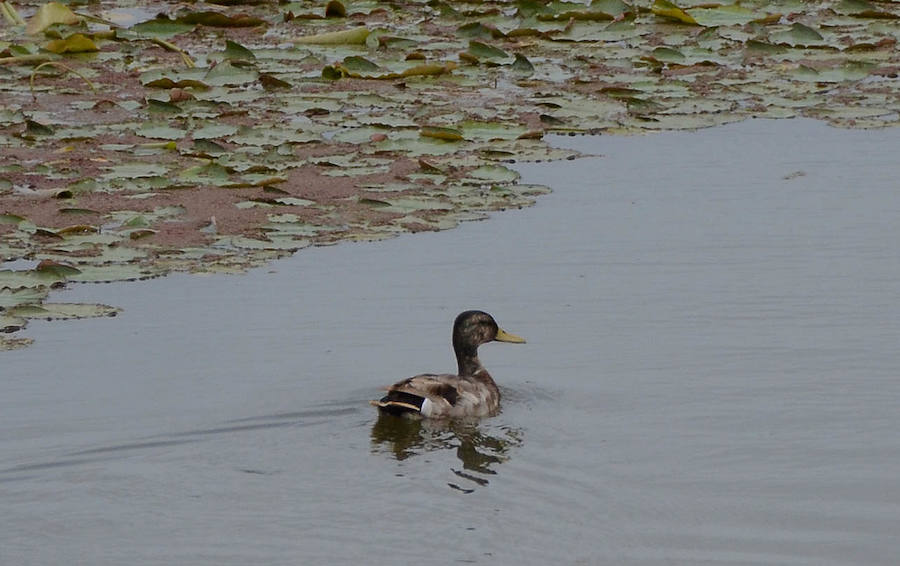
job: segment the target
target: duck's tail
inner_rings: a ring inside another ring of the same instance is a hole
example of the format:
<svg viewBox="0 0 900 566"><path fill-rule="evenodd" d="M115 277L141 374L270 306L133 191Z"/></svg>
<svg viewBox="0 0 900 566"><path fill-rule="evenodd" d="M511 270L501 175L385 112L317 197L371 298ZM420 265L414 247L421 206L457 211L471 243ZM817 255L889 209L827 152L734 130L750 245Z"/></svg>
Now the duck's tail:
<svg viewBox="0 0 900 566"><path fill-rule="evenodd" d="M426 398L403 392L393 390L379 400L373 400L369 403L376 407L381 411L396 416L410 416L414 417L422 415L422 408L427 401Z"/></svg>

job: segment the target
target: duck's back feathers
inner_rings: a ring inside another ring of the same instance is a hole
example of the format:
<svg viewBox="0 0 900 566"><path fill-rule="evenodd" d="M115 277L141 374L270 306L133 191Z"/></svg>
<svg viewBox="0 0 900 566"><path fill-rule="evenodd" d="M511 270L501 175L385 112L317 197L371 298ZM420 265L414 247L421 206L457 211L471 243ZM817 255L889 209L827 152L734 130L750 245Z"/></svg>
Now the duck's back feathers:
<svg viewBox="0 0 900 566"><path fill-rule="evenodd" d="M401 381L387 388L388 392L382 399L371 403L390 414L436 418L448 418L466 416L484 416L494 413L499 405L499 392L487 374L483 378L446 374L421 374Z"/></svg>

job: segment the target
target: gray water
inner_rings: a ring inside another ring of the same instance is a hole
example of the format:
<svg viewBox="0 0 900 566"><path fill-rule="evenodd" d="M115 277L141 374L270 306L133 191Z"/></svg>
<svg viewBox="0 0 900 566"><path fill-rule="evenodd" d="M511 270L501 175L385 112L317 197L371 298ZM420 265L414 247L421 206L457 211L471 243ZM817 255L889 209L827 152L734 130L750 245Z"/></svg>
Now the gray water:
<svg viewBox="0 0 900 566"><path fill-rule="evenodd" d="M604 157L521 167L526 179L556 187L533 208L503 213L449 232L408 236L385 242L312 249L244 276L176 276L134 284L76 286L57 300L108 302L125 308L118 318L29 325L34 346L2 354L0 388L0 564L187 565L304 564L601 564L605 565L788 564L896 564L900 543L900 303L898 299L900 223L900 130L843 131L810 121L753 121L717 129L639 137L562 138L557 141ZM489 310L507 330L527 337L526 345L488 344L481 358L504 389L503 413L493 419L447 426L378 419L366 401L379 395L378 387L414 373L455 369L448 337L453 316L469 307Z"/></svg>

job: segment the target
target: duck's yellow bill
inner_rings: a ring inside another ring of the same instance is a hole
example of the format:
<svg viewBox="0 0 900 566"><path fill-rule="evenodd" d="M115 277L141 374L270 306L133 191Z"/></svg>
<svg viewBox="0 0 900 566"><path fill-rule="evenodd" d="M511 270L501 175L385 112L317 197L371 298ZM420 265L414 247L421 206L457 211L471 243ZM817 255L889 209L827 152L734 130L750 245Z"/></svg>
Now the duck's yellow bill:
<svg viewBox="0 0 900 566"><path fill-rule="evenodd" d="M507 332L502 329L498 329L495 339L497 341L512 343L524 343L527 341L525 339L516 335L511 334Z"/></svg>

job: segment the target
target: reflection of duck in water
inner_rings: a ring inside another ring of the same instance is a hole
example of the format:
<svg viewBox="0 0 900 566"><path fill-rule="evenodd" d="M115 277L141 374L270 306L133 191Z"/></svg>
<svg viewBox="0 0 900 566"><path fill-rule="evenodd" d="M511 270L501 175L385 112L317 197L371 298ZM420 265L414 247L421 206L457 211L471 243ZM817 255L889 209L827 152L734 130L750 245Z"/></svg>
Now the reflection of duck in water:
<svg viewBox="0 0 900 566"><path fill-rule="evenodd" d="M408 378L387 388L389 393L379 400L370 402L384 413L414 417L451 418L493 415L499 407L500 395L498 387L478 358L477 349L479 345L493 341L524 343L524 339L503 331L489 314L479 311L465 311L457 317L454 324L452 341L458 364L458 375L444 374L423 374Z"/></svg>
<svg viewBox="0 0 900 566"><path fill-rule="evenodd" d="M480 476L496 474L495 466L507 460L511 449L522 445L522 430L505 426L487 428L476 421L466 419L448 420L397 418L383 412L372 427L371 436L374 451L391 453L394 458L401 461L414 456L442 450L455 450L464 470L452 470L457 476L481 485L487 484L487 479Z"/></svg>

